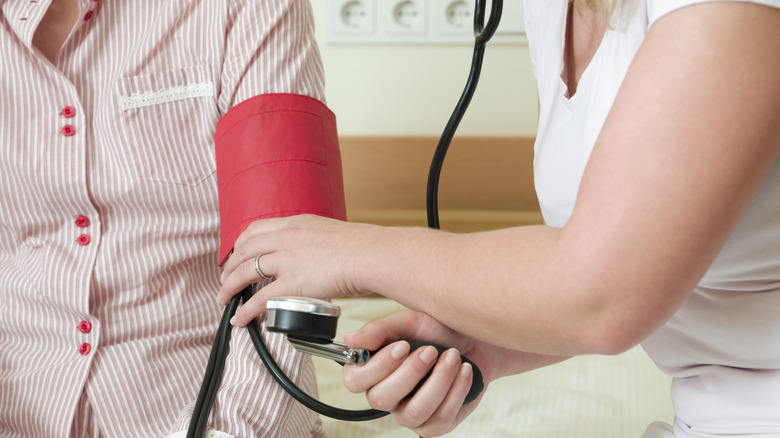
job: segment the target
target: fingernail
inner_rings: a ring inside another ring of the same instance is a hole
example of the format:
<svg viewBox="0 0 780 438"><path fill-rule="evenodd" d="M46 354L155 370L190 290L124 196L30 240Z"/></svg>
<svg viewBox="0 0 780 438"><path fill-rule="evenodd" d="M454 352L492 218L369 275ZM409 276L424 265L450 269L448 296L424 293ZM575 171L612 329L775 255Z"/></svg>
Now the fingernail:
<svg viewBox="0 0 780 438"><path fill-rule="evenodd" d="M458 351L455 349L449 349L445 354L444 358L445 362L449 365L455 365L458 363L460 355Z"/></svg>
<svg viewBox="0 0 780 438"><path fill-rule="evenodd" d="M433 363L437 356L437 349L431 346L426 346L420 355L420 359L426 364L429 365Z"/></svg>
<svg viewBox="0 0 780 438"><path fill-rule="evenodd" d="M391 357L396 360L399 360L403 358L408 354L410 349L410 345L405 341L400 341L392 348L391 353Z"/></svg>
<svg viewBox="0 0 780 438"><path fill-rule="evenodd" d="M465 378L469 376L470 375L472 371L472 367L470 363L466 362L465 362L461 365L460 370L460 375Z"/></svg>
<svg viewBox="0 0 780 438"><path fill-rule="evenodd" d="M237 323L237 318L238 317L234 316L230 319L230 324L232 325L236 325Z"/></svg>

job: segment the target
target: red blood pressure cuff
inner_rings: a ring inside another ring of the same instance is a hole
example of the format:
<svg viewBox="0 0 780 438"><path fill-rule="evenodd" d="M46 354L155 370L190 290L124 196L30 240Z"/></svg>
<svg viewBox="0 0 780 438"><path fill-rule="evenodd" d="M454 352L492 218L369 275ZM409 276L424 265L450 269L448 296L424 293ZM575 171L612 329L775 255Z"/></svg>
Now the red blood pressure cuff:
<svg viewBox="0 0 780 438"><path fill-rule="evenodd" d="M215 139L217 175L221 226L221 242L219 266L225 262L238 237L250 223L258 219L308 213L345 220L346 216L341 163L335 116L322 102L309 97L293 94L265 94L247 100L232 108L218 122Z"/></svg>

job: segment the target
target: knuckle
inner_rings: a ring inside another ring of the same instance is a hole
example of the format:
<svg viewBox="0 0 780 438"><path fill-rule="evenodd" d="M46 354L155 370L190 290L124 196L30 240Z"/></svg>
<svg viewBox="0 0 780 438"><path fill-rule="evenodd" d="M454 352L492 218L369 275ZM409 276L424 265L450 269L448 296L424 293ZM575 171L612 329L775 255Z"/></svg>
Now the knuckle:
<svg viewBox="0 0 780 438"><path fill-rule="evenodd" d="M284 228L281 232L283 237L289 238L298 236L305 235L306 231L307 230L297 223L291 223L288 227Z"/></svg>
<svg viewBox="0 0 780 438"><path fill-rule="evenodd" d="M363 392L360 384L355 372L354 372L349 369L351 367L345 367L343 371L342 378L345 388L349 391L353 393L358 393Z"/></svg>
<svg viewBox="0 0 780 438"><path fill-rule="evenodd" d="M243 245L239 246L238 240L234 248L233 253L231 257L238 266L239 268L243 263L241 262L254 258L254 255L250 254L248 248Z"/></svg>
<svg viewBox="0 0 780 438"><path fill-rule="evenodd" d="M441 436L451 431L453 428L445 424L440 424L434 421L430 421L414 429L414 432L420 436L429 437Z"/></svg>
<svg viewBox="0 0 780 438"><path fill-rule="evenodd" d="M366 398L369 405L374 409L385 411L392 411L397 406L387 396L387 395L378 390L369 390L366 394Z"/></svg>
<svg viewBox="0 0 780 438"><path fill-rule="evenodd" d="M422 406L413 402L409 402L404 411L404 415L409 423L410 427L415 427L419 426L424 423L430 416L430 408Z"/></svg>
<svg viewBox="0 0 780 438"><path fill-rule="evenodd" d="M257 221L253 221L249 223L249 224L246 228L243 234L254 234L255 231L260 227L260 223Z"/></svg>
<svg viewBox="0 0 780 438"><path fill-rule="evenodd" d="M431 370L435 364L427 364L418 358L415 360L407 360L405 363L407 369L407 373L413 378L417 380L421 380L426 377Z"/></svg>
<svg viewBox="0 0 780 438"><path fill-rule="evenodd" d="M454 422L459 411L459 407L451 407L443 406L434 413L431 416L428 421L432 424L438 424L440 425L451 424Z"/></svg>
<svg viewBox="0 0 780 438"><path fill-rule="evenodd" d="M449 404L442 407L432 416L442 422L452 422L456 417L460 410L460 405Z"/></svg>

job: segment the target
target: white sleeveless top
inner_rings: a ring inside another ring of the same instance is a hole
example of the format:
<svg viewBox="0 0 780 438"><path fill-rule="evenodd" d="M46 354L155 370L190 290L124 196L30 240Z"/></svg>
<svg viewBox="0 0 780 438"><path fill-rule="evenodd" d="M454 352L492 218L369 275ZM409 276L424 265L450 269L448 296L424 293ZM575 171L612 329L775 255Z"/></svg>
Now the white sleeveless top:
<svg viewBox="0 0 780 438"><path fill-rule="evenodd" d="M662 370L674 377L672 393L677 416L675 431L676 437L714 437L727 436L780 437L780 164L778 160L727 243L692 295L669 322L642 344ZM557 227L564 226L572 214L581 178L593 147L629 66L651 25L662 16L681 7L713 0L625 0L622 9L616 12L599 48L580 80L576 94L570 99L565 98L567 88L561 77L568 4L566 0L524 0L526 29L540 100L540 116L534 163L535 185L546 224ZM780 0L757 0L752 2L780 8Z"/></svg>

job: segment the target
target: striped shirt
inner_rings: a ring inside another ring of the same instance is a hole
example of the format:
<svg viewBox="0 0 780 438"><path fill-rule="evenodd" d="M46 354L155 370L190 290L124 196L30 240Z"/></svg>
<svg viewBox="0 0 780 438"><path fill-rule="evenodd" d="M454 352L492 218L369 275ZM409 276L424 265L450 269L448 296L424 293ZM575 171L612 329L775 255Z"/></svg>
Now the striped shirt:
<svg viewBox="0 0 780 438"><path fill-rule="evenodd" d="M74 418L81 400L88 400L97 432L104 437L166 437L187 429L221 311L215 299L219 288L218 247L218 209L213 141L217 121L233 106L260 93L287 92L323 99L323 69L313 37L313 21L308 0L127 0L80 0L81 16L52 65L32 44L33 34L52 0L0 0L0 307L0 437L68 437L82 419ZM244 329L236 329L224 375L209 427L239 437L303 437L324 435L317 417L285 395L261 365ZM316 393L312 362L291 349L281 335L264 335L283 369L309 393Z"/></svg>

